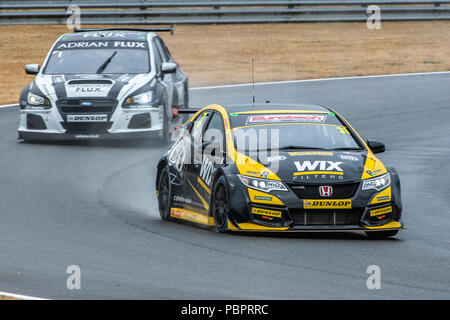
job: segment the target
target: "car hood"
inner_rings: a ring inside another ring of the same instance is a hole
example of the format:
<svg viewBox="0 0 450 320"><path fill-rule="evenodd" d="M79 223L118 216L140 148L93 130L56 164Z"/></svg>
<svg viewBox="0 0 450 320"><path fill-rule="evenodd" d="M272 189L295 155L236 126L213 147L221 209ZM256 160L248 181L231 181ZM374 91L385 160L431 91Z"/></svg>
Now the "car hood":
<svg viewBox="0 0 450 320"><path fill-rule="evenodd" d="M123 97L154 80L153 77L147 74L81 74L77 75L41 75L36 78L33 84L37 86L41 91L45 95L54 101L59 99L74 98L104 98L119 99Z"/></svg>
<svg viewBox="0 0 450 320"><path fill-rule="evenodd" d="M366 151L347 151L291 150L289 151L281 151L276 154L272 153L267 156L260 154L255 157L249 155L251 159L255 161L246 165L244 171L242 165L239 171L244 174L269 178L276 178L275 175L282 180L288 182L311 183L333 183L355 181L382 174L386 171L383 165L373 154Z"/></svg>

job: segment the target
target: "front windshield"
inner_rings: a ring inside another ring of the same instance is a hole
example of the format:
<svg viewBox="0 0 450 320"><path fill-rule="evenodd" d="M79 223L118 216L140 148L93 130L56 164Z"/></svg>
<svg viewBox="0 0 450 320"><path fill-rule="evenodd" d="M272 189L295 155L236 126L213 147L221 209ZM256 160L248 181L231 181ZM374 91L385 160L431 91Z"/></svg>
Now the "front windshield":
<svg viewBox="0 0 450 320"><path fill-rule="evenodd" d="M317 114L306 114L295 113L291 114L283 114L237 115L230 117L233 128L234 137L236 148L241 151L273 150L294 149L315 149L338 150L361 150L362 148L348 130L333 113Z"/></svg>
<svg viewBox="0 0 450 320"><path fill-rule="evenodd" d="M150 73L150 67L147 41L79 41L75 42L71 42L62 42L56 44L44 69L44 74L90 74L99 73L120 74L129 73L133 74L146 73Z"/></svg>

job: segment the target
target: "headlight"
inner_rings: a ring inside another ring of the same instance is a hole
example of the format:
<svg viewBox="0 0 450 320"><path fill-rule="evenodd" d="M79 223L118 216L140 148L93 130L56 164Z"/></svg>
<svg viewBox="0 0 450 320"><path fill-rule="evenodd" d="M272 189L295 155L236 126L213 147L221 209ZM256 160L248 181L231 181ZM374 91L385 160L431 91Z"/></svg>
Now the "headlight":
<svg viewBox="0 0 450 320"><path fill-rule="evenodd" d="M390 175L391 174L387 173L383 175L378 177L365 180L363 182L362 190L366 190L373 189L379 191L389 186L390 184Z"/></svg>
<svg viewBox="0 0 450 320"><path fill-rule="evenodd" d="M128 97L124 102L123 105L124 108L132 108L149 107L150 102L153 100L153 91L148 91L143 93L136 95Z"/></svg>
<svg viewBox="0 0 450 320"><path fill-rule="evenodd" d="M47 109L51 107L50 101L47 98L36 95L30 92L29 91L27 98L27 103L32 107L26 106L25 109L35 109L35 108L31 106L38 106L38 109L42 109L41 108Z"/></svg>
<svg viewBox="0 0 450 320"><path fill-rule="evenodd" d="M288 190L283 183L284 182L273 180L255 178L247 176L238 175L241 181L248 187L262 191L267 192L269 192L273 190L282 191L288 191Z"/></svg>

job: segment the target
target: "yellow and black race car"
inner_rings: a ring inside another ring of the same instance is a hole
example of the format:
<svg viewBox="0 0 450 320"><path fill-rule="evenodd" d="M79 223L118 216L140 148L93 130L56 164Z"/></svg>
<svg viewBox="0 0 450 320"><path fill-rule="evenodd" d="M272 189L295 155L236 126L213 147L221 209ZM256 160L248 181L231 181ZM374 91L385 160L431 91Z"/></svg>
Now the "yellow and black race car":
<svg viewBox="0 0 450 320"><path fill-rule="evenodd" d="M315 105L287 105L268 103L260 105L239 105L225 107L218 105L210 105L197 111L183 110L179 112L196 112L177 133L174 143L157 165L156 190L160 214L163 220L180 219L216 228L219 232L232 231L365 231L369 237L382 238L393 236L404 226L400 219L402 209L399 177L394 168L387 169L374 154L385 151L383 143L371 140L364 141L344 118L329 108Z"/></svg>

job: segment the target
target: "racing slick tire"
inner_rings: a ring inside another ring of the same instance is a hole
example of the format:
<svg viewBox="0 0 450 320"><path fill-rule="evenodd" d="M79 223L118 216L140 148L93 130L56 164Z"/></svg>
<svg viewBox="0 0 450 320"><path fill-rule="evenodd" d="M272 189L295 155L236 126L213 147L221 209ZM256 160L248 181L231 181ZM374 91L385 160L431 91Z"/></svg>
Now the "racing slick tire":
<svg viewBox="0 0 450 320"><path fill-rule="evenodd" d="M161 172L158 183L158 204L160 216L163 221L167 221L171 220L170 211L171 188L169 168L166 165Z"/></svg>
<svg viewBox="0 0 450 320"><path fill-rule="evenodd" d="M212 210L212 216L214 219L215 230L221 233L228 231L228 214L230 209L229 202L229 194L226 181L224 176L220 176L217 180L215 184L213 189Z"/></svg>
<svg viewBox="0 0 450 320"><path fill-rule="evenodd" d="M398 232L398 230L390 230L388 231L379 231L365 232L367 236L371 239L383 239L395 236Z"/></svg>

